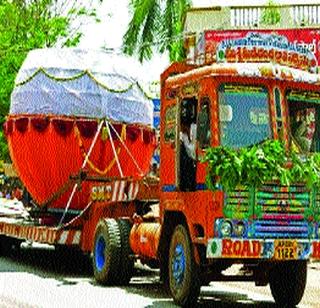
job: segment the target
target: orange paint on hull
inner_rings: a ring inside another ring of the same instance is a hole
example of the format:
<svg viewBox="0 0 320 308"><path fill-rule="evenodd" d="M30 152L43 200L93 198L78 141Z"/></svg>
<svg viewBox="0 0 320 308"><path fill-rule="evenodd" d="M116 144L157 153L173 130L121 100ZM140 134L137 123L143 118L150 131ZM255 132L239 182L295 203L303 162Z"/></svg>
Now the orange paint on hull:
<svg viewBox="0 0 320 308"><path fill-rule="evenodd" d="M74 123L69 134L64 136L58 133L51 123L42 131L35 130L30 120L24 132L19 131L16 125L12 125L11 131L7 132L7 138L11 157L15 167L22 181L36 202L41 206L45 204L50 198L68 184L69 189L55 201L49 204L49 207L58 208L64 208L69 198L74 183L70 182L70 176L78 174L83 163L85 156L88 151L95 135L89 138L81 136ZM137 179L148 172L152 155L155 147L155 141L153 135L153 131L144 127L140 127L134 126L139 133L136 138L125 138L125 143L134 158L137 162L142 171L142 175L138 170L127 151L119 140L114 140L115 147L118 153L120 163L124 176L131 176ZM100 133L96 143L90 156L90 163L86 165L85 169L89 175L96 176L119 176L120 174L114 156L110 140L109 138L105 140ZM82 209L88 204L90 193L90 182L84 182L81 186L81 190L77 191L70 206L71 209ZM15 122L15 117L9 117L7 123L10 121ZM143 138L143 133L148 135L152 138ZM60 119L65 120L62 116ZM29 119L33 117L28 116Z"/></svg>

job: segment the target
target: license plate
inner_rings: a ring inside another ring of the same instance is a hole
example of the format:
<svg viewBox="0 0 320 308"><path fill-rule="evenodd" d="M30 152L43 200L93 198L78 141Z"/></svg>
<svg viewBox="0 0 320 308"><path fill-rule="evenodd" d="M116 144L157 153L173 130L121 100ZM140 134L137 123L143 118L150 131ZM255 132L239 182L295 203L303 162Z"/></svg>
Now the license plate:
<svg viewBox="0 0 320 308"><path fill-rule="evenodd" d="M295 240L275 240L274 244L275 249L274 258L277 260L294 260L298 259L297 248L297 241Z"/></svg>

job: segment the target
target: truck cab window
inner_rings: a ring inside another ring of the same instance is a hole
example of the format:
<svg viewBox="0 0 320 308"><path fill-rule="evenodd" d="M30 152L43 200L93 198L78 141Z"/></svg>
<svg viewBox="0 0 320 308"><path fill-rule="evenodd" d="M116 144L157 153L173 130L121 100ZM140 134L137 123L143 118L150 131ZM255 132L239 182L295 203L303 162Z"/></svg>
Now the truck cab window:
<svg viewBox="0 0 320 308"><path fill-rule="evenodd" d="M171 142L171 143L175 141L175 137L176 121L176 105L172 105L168 107L167 108L165 112L165 119L164 124L165 122L164 133L164 138L165 142Z"/></svg>
<svg viewBox="0 0 320 308"><path fill-rule="evenodd" d="M196 123L197 99L193 97L194 98L183 99L181 102L180 125L180 169L179 176L180 190L185 191L191 191L195 190L196 164Z"/></svg>
<svg viewBox="0 0 320 308"><path fill-rule="evenodd" d="M316 152L320 152L320 130L319 126L320 112L320 106L318 106L320 99L320 93L314 93L305 91L289 90L286 95L289 114L290 131L289 133L291 141L291 146L294 151L301 153Z"/></svg>
<svg viewBox="0 0 320 308"><path fill-rule="evenodd" d="M262 86L231 84L222 84L219 89L219 108L220 130L220 141L221 145L228 146L235 148L239 148L256 144L272 137L269 116L269 107L268 92L266 88Z"/></svg>
<svg viewBox="0 0 320 308"><path fill-rule="evenodd" d="M204 149L210 146L210 139L211 135L210 128L210 102L209 98L205 97L205 98L201 99L200 106L200 110L198 115L197 132L197 139L199 143L199 147L200 149Z"/></svg>

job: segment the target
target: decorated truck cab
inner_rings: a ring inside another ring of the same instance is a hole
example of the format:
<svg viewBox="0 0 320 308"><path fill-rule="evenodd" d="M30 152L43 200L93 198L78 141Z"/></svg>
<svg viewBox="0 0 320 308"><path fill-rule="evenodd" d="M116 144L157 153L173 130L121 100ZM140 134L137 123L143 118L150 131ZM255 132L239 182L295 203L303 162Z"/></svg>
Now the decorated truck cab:
<svg viewBox="0 0 320 308"><path fill-rule="evenodd" d="M272 295L278 304L297 305L302 298L306 282L307 260L319 257L319 191L317 187L319 170L317 151L319 153L320 77L313 72L315 57L306 49L287 49L275 42L274 50L269 39L267 45L263 44L263 36L256 35L252 37L260 43L259 48L245 46L246 41L240 40L241 49L231 42L215 54L223 59L207 65L174 64L162 75L160 197L160 218L164 236L160 237L159 256L169 255L161 260L168 263L168 274L171 293L178 304L185 305L193 303L199 294L200 286L212 280L254 280L257 286L270 284ZM192 135L192 126L196 126L195 159L185 164L186 145L181 136L186 131ZM235 263L242 263L248 275L225 276L222 272ZM266 176L269 158L281 161L281 169L274 170L274 175ZM313 160L313 182L310 174L298 175L296 163L303 169L310 165ZM262 166L254 181L249 179L258 164ZM238 55L244 50L251 58L251 64ZM233 55L234 59L227 63L225 55ZM258 62L261 54L266 56L266 62ZM263 147L265 143L276 147L271 150ZM238 172L240 164L248 164ZM171 238L170 244L166 243L167 235ZM273 156L266 156L273 150ZM278 65L277 58L282 59ZM231 183L238 183L232 187Z"/></svg>

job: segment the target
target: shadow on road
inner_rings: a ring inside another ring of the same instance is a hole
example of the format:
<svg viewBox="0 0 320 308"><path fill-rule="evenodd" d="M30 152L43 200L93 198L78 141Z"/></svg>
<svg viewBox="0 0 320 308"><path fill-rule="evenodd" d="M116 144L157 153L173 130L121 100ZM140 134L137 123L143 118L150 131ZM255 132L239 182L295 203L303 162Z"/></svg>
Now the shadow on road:
<svg viewBox="0 0 320 308"><path fill-rule="evenodd" d="M22 249L10 254L9 256L0 256L0 272L24 272L31 273L43 278L51 278L59 282L59 286L70 285L75 285L84 280L89 282L93 288L105 288L107 292L108 287L103 287L96 284L93 278L91 263L91 259L80 252L67 250L63 251L36 249ZM130 294L136 294L148 298L152 300L152 305L144 306L149 308L154 307L158 308L176 307L167 291L159 280L158 270L152 270L147 267L137 264L134 277L131 280L129 286L120 288ZM214 286L203 288L198 303L197 307L218 307L223 308L240 307L252 307L273 308L277 306L270 301L254 300L248 297L245 291L226 292L215 289ZM70 277L76 278L74 281Z"/></svg>
<svg viewBox="0 0 320 308"><path fill-rule="evenodd" d="M0 257L0 272L30 272L41 277L52 278L62 275L66 275L76 277L92 277L92 267L90 258L77 250L71 250L57 251L50 249L19 249L21 250L12 251L6 255ZM10 268L8 265L10 263Z"/></svg>
<svg viewBox="0 0 320 308"><path fill-rule="evenodd" d="M215 291L213 286L208 288L207 286L205 290L201 290L201 294L198 301L197 307L228 308L254 307L269 308L276 308L277 306L271 301L253 300L247 294L238 292L233 292ZM153 282L143 283L144 280L138 281L135 277L130 281L130 286L124 288L128 293L143 294L143 295L154 299L152 305L145 306L148 308L154 307L155 308L159 308L178 307L173 302L171 297L160 282L158 278L154 278Z"/></svg>

